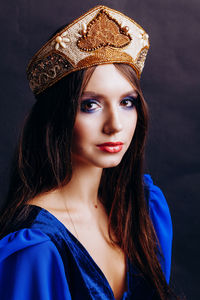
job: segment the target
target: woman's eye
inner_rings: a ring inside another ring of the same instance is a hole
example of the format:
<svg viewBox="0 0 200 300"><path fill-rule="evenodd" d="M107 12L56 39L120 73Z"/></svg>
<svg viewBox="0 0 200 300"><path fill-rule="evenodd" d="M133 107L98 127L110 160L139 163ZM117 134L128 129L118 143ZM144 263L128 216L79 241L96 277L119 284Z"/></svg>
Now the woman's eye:
<svg viewBox="0 0 200 300"><path fill-rule="evenodd" d="M95 102L97 101L91 100L85 100L81 102L80 108L82 112L93 112L99 108L99 105Z"/></svg>
<svg viewBox="0 0 200 300"><path fill-rule="evenodd" d="M127 108L131 108L135 107L136 103L136 99L131 97L132 98L127 98L123 99L120 103L123 107Z"/></svg>

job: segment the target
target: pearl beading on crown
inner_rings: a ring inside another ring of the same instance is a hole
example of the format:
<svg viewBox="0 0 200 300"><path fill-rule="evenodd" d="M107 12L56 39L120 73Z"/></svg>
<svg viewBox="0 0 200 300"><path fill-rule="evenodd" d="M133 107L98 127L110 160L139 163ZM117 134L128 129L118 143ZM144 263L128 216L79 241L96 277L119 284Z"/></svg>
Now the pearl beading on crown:
<svg viewBox="0 0 200 300"><path fill-rule="evenodd" d="M110 63L123 63L128 64L134 68L139 79L142 72L149 47L149 39L148 35L141 26L131 19L120 12L109 8L105 6L97 6L92 9L74 21L57 34L40 49L35 55L30 62L27 69L27 75L30 86L34 93L38 94L71 72L99 64Z"/></svg>

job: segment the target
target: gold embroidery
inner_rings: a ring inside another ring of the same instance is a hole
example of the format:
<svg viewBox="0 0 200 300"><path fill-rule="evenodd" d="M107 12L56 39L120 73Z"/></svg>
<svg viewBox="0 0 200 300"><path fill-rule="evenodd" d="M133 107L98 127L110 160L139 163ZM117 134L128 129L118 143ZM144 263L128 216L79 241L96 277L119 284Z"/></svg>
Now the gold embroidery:
<svg viewBox="0 0 200 300"><path fill-rule="evenodd" d="M30 84L30 86L34 93L38 94L37 93L42 91L57 81L57 77L58 78L62 77L62 74L70 71L73 67L67 59L56 53L51 53L45 58L43 58L30 66L29 71L27 74L28 79Z"/></svg>
<svg viewBox="0 0 200 300"><path fill-rule="evenodd" d="M86 51L93 51L99 48L110 46L117 48L122 48L126 46L130 43L131 39L130 35L126 33L126 28L121 28L118 22L114 19L110 17L108 13L103 10L101 10L93 20L88 24L86 33L83 33L83 36L77 41L77 45L81 50Z"/></svg>
<svg viewBox="0 0 200 300"><path fill-rule="evenodd" d="M148 36L142 27L133 20L121 13L113 9L101 5L93 8L67 26L58 33L50 40L34 55L27 68L27 75L31 88L35 94L38 94L65 76L74 71L86 68L95 65L106 63L112 63L116 62L129 64L136 72L139 79L140 77L149 47Z"/></svg>
<svg viewBox="0 0 200 300"><path fill-rule="evenodd" d="M133 60L131 56L117 49L113 49L109 47L106 48L97 50L90 55L83 59L78 63L77 67L81 67L81 68L85 65L90 65L107 63L111 61L114 62L126 62L133 63Z"/></svg>
<svg viewBox="0 0 200 300"><path fill-rule="evenodd" d="M139 70L142 70L144 66L145 61L148 50L147 48L144 48L138 53L135 64Z"/></svg>

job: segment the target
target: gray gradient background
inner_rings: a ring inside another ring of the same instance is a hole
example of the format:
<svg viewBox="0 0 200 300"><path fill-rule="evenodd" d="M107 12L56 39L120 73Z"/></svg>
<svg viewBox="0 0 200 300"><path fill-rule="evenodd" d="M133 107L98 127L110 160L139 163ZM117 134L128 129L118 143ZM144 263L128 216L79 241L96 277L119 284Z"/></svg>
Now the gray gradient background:
<svg viewBox="0 0 200 300"><path fill-rule="evenodd" d="M199 59L200 35L200 0L164 0L138 0L82 1L76 0L72 1L66 0L51 1L43 0L28 1L22 0L8 1L2 0L1 4L0 33L1 41L0 48L1 72L0 107L0 203L3 203L8 186L10 164L14 148L25 116L34 102L33 96L26 80L25 69L30 58L42 45L57 28L69 22L97 4L103 4L123 12L131 17L147 30L150 36L151 45L142 77L141 82L145 97L149 105L151 114L150 129L147 151L147 170L152 176L155 183L161 187L168 201L173 221L174 237L171 281L177 290L184 292L188 299L200 300L199 278L200 265L199 252L199 219L200 165L199 150L200 146L199 127L200 64Z"/></svg>

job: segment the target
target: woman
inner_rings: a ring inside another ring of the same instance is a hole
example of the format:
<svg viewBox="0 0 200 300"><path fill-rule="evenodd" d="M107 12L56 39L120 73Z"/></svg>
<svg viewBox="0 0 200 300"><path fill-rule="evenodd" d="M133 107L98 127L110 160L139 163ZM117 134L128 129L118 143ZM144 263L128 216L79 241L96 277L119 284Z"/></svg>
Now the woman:
<svg viewBox="0 0 200 300"><path fill-rule="evenodd" d="M0 290L0 299L151 299L167 299L172 295L168 286L170 273L172 228L170 214L163 194L153 183L149 175L143 175L144 148L148 119L147 106L140 87L139 80L149 46L148 36L142 28L132 20L120 13L104 6L97 6L60 31L37 52L30 63L27 70L29 82L37 100L27 119L21 136L7 202L3 210L1 218L0 263L0 275L2 286Z"/></svg>

